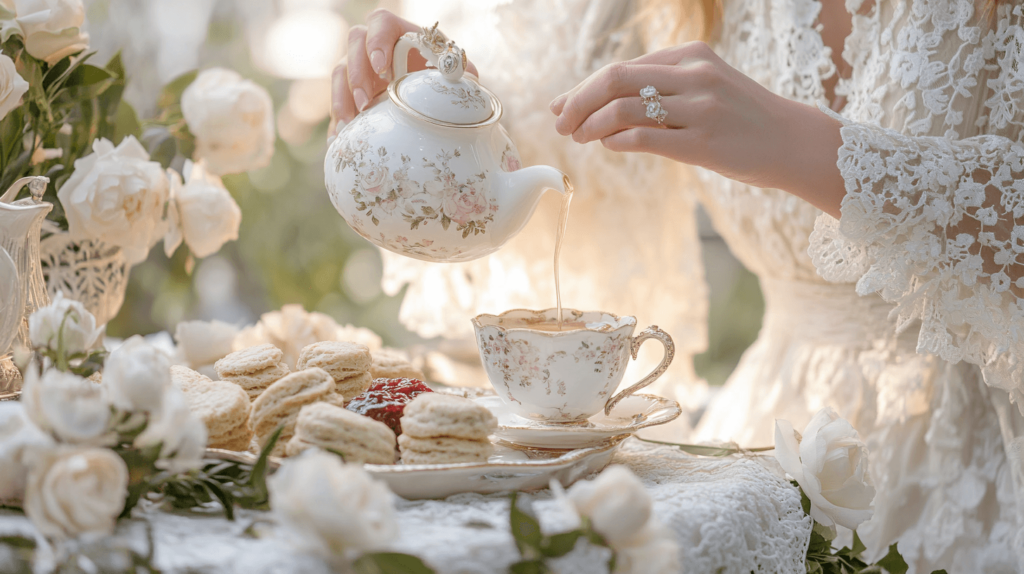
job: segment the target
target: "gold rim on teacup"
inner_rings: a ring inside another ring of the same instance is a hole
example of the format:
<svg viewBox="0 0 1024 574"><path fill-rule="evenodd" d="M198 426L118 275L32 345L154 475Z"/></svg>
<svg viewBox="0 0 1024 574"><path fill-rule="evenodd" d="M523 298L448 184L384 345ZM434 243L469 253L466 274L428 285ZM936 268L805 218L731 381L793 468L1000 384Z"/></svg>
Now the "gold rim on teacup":
<svg viewBox="0 0 1024 574"><path fill-rule="evenodd" d="M497 315L482 313L471 320L475 328L493 327L506 331L526 331L545 336L555 337L582 331L591 331L601 333L610 333L628 327L635 327L637 323L636 318L631 316L620 317L611 313L600 311L581 311L573 309L563 308L563 323L579 323L581 318L587 316L598 316L602 318L608 318L608 321L585 321L583 327L561 331L543 331L530 328L530 325L557 323L557 308L550 308L542 310L514 309L505 311ZM523 322L526 326L506 326L506 322L513 320ZM603 330L598 325L611 327Z"/></svg>
<svg viewBox="0 0 1024 574"><path fill-rule="evenodd" d="M638 321L632 316L620 317L611 313L596 311L587 312L563 308L563 323L569 323L569 329L540 329L541 325L552 327L557 323L557 309L534 310L514 309L496 315L482 314L472 319L482 362L490 382L503 402L516 414L525 418L560 425L580 425L602 409L607 416L618 402L652 383L664 373L674 356L674 345L671 337L654 324L633 336ZM623 391L615 394L630 359L636 360L641 343L649 339L660 341L665 349L662 361L652 372Z"/></svg>

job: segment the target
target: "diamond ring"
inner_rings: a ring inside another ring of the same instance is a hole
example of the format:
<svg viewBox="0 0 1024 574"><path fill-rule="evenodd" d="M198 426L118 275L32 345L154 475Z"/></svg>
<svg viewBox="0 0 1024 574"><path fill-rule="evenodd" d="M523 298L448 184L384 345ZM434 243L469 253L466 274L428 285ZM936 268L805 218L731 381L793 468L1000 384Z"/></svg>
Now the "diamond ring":
<svg viewBox="0 0 1024 574"><path fill-rule="evenodd" d="M640 95L642 103L646 109L645 116L655 121L662 126L668 114L660 103L661 97L656 88L649 85L640 90Z"/></svg>

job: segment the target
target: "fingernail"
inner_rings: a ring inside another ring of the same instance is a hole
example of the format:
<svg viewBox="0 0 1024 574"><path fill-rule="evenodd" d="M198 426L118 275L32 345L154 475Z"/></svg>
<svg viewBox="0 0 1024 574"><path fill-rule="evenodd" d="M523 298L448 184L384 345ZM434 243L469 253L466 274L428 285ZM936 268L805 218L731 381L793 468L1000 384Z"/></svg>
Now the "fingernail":
<svg viewBox="0 0 1024 574"><path fill-rule="evenodd" d="M549 110L554 113L558 106L564 98L564 94L555 98L549 105Z"/></svg>
<svg viewBox="0 0 1024 574"><path fill-rule="evenodd" d="M383 51L378 49L372 52L370 59L371 65L376 73L382 73L385 66L386 60Z"/></svg>
<svg viewBox="0 0 1024 574"><path fill-rule="evenodd" d="M365 92L362 88L356 88L353 92L353 96L354 102L358 110L361 112L368 103L368 98Z"/></svg>

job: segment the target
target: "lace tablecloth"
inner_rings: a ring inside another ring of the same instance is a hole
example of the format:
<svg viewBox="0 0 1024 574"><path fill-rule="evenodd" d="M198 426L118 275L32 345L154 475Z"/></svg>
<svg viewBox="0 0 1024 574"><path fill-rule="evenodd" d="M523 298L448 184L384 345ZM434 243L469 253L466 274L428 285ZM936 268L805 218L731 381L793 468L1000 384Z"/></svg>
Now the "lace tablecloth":
<svg viewBox="0 0 1024 574"><path fill-rule="evenodd" d="M801 510L799 492L770 470L774 461L743 458L714 459L693 457L670 447L656 447L632 439L625 442L612 463L627 465L643 480L655 502L654 513L674 531L680 544L685 572L756 572L805 573L804 557L812 522ZM119 525L118 536L128 538L134 547L146 548L144 520L150 523L155 544L155 565L165 573L232 572L251 574L332 572L327 565L312 557L299 554L283 538L272 534L257 538L245 533L254 522L269 518L266 512L240 511L232 523L219 516L168 513L151 509L137 512L134 519ZM477 573L506 572L509 565L519 559L508 528L509 497L502 495L461 494L444 500L398 501L400 533L393 550L417 555L440 573ZM599 549L581 547L553 564L561 574L601 572ZM559 531L568 517L546 491L533 495L534 507L544 528ZM9 512L0 514L0 535L32 532L26 518Z"/></svg>

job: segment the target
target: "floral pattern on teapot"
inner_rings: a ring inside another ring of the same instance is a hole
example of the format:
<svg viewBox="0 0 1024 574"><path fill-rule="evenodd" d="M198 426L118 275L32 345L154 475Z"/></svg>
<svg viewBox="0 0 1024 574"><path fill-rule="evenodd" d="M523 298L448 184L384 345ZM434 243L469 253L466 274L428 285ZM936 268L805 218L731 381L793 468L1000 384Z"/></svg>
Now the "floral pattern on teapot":
<svg viewBox="0 0 1024 574"><path fill-rule="evenodd" d="M465 109L477 109L484 110L489 107L489 103L479 89L467 89L463 87L446 85L434 78L428 77L423 80L426 85L436 92L451 97L451 103Z"/></svg>
<svg viewBox="0 0 1024 574"><path fill-rule="evenodd" d="M357 210L365 215L374 226L380 226L379 215L391 217L398 213L408 225L410 231L435 223L447 231L452 227L464 238L485 233L498 209L497 201L489 192L486 171L459 180L448 163L461 156L460 149L442 150L432 159L420 158L421 166L433 172L434 179L421 182L412 181L408 175L413 160L407 155L389 153L386 146L380 146L373 150L367 137L373 132L369 132L350 139L350 144L340 146L335 153L335 172L352 170L356 177L349 193L355 202ZM397 236L391 238L381 235L381 242L393 243L404 251L409 240ZM365 237L377 237L375 233L357 227L356 231ZM431 248L432 241L415 247L441 252ZM338 193L337 189L330 189L331 193Z"/></svg>

